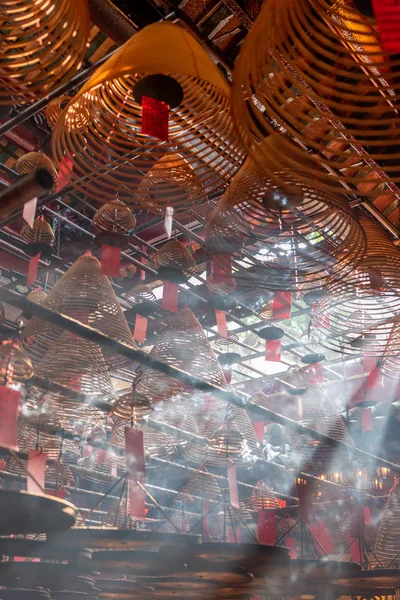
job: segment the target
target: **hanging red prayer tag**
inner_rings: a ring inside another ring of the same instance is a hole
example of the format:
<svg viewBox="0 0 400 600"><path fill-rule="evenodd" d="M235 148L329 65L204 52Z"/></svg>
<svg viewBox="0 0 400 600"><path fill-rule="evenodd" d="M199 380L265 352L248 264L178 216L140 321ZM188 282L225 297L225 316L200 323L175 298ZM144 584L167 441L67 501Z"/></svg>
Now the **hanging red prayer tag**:
<svg viewBox="0 0 400 600"><path fill-rule="evenodd" d="M171 312L178 312L178 290L179 292L178 284L172 283L164 280L163 287L162 308Z"/></svg>
<svg viewBox="0 0 400 600"><path fill-rule="evenodd" d="M332 540L325 523L321 522L314 525L310 525L309 528L315 538L320 545L316 544L316 548L321 555L323 555L325 550L326 555L334 551L334 546Z"/></svg>
<svg viewBox="0 0 400 600"><path fill-rule="evenodd" d="M273 319L290 319L291 314L292 296L292 292L282 291L277 291L274 295L273 301L272 316Z"/></svg>
<svg viewBox="0 0 400 600"><path fill-rule="evenodd" d="M223 373L227 384L229 384L231 383L232 375L232 369L231 365L226 365L228 366L223 366Z"/></svg>
<svg viewBox="0 0 400 600"><path fill-rule="evenodd" d="M286 500L281 499L277 498L278 503L281 508L285 508L287 505L287 504Z"/></svg>
<svg viewBox="0 0 400 600"><path fill-rule="evenodd" d="M364 521L366 525L370 525L371 523L371 513L370 508L369 506L365 506L363 507L364 513Z"/></svg>
<svg viewBox="0 0 400 600"><path fill-rule="evenodd" d="M373 430L372 408L367 408L362 411L361 415L361 419L362 431L364 432Z"/></svg>
<svg viewBox="0 0 400 600"><path fill-rule="evenodd" d="M281 354L281 340L266 340L266 347L265 360L268 361L276 362L280 362Z"/></svg>
<svg viewBox="0 0 400 600"><path fill-rule="evenodd" d="M157 138L162 141L168 142L169 140L168 124L169 118L169 105L164 102L156 100L150 97L142 96L142 119L141 130L142 134Z"/></svg>
<svg viewBox="0 0 400 600"><path fill-rule="evenodd" d="M133 520L145 520L145 495L143 490L138 484L145 485L145 465L144 448L143 431L127 427L125 427L125 443L126 453L127 475L129 487L129 512Z"/></svg>
<svg viewBox="0 0 400 600"><path fill-rule="evenodd" d="M400 53L400 39L399 35L400 27L400 4L398 0L372 0L373 9L377 22L381 38L382 48L387 52L393 54Z"/></svg>
<svg viewBox="0 0 400 600"><path fill-rule="evenodd" d="M101 256L101 274L112 277L119 277L120 271L121 248L107 245L102 245Z"/></svg>
<svg viewBox="0 0 400 600"><path fill-rule="evenodd" d="M263 441L264 439L264 421L255 421L254 420L253 425L257 440L259 441Z"/></svg>
<svg viewBox="0 0 400 600"><path fill-rule="evenodd" d="M0 447L7 448L11 450L18 451L17 432L17 421L19 408L20 392L1 385L0 390Z"/></svg>
<svg viewBox="0 0 400 600"><path fill-rule="evenodd" d="M134 331L133 335L133 339L138 342L140 343L144 343L146 338L147 328L147 322L148 322L147 318L142 316L138 314L136 314Z"/></svg>
<svg viewBox="0 0 400 600"><path fill-rule="evenodd" d="M218 334L222 337L226 339L228 338L227 326L226 319L226 315L223 311L215 309L216 321Z"/></svg>
<svg viewBox="0 0 400 600"><path fill-rule="evenodd" d="M236 466L235 462L228 458L227 465L227 474L229 493L230 503L233 508L239 509L239 504L238 489L236 471Z"/></svg>
<svg viewBox="0 0 400 600"><path fill-rule="evenodd" d="M33 449L29 450L27 468L28 473L27 478L27 491L30 493L42 494L45 486L45 473L47 454L43 452L43 448L37 450Z"/></svg>
<svg viewBox="0 0 400 600"><path fill-rule="evenodd" d="M33 198L24 204L23 211L23 219L33 228L35 216L37 204L37 198Z"/></svg>
<svg viewBox="0 0 400 600"><path fill-rule="evenodd" d="M56 190L57 193L64 188L69 182L73 168L72 160L68 157L64 157L64 159L59 162L59 172Z"/></svg>
<svg viewBox="0 0 400 600"><path fill-rule="evenodd" d="M309 383L311 384L315 384L322 383L324 380L324 376L323 365L320 363L314 363L316 364L312 364L308 365L309 379Z"/></svg>
<svg viewBox="0 0 400 600"><path fill-rule="evenodd" d="M257 528L258 540L260 544L265 545L273 545L276 540L275 515L274 511L268 510L270 511L259 511L257 517Z"/></svg>
<svg viewBox="0 0 400 600"><path fill-rule="evenodd" d="M37 277L39 263L41 255L41 253L36 254L38 255L33 256L30 260L27 278L27 285L30 286L36 281Z"/></svg>

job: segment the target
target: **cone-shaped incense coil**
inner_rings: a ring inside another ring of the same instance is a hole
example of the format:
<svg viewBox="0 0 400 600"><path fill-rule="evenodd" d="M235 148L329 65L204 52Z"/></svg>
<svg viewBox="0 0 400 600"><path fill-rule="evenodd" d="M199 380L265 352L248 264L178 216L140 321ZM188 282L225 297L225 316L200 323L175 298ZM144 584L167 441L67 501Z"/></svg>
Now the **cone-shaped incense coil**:
<svg viewBox="0 0 400 600"><path fill-rule="evenodd" d="M229 112L229 85L220 71L205 51L185 29L169 22L150 24L133 36L96 71L71 101L54 128L53 137L54 156L59 160L66 154L73 156L74 168L71 174L71 183L105 203L118 192L121 199L128 202L137 200L132 191L139 187L147 173L164 157L166 161L177 154L193 168L204 189L211 192L222 188L240 164L242 157L237 145ZM143 115L143 97L160 100L170 107L168 120L169 142L142 133ZM72 111L78 115L84 112L90 115L86 127L76 131L69 124ZM175 184L172 178L171 183L172 194Z"/></svg>
<svg viewBox="0 0 400 600"><path fill-rule="evenodd" d="M34 374L32 363L25 353L23 349L20 348L18 342L14 341L5 341L0 344L0 377L1 385L9 385L12 383L19 383L31 379Z"/></svg>
<svg viewBox="0 0 400 600"><path fill-rule="evenodd" d="M182 491L185 496L190 498L190 501L196 502L198 498L203 498L209 500L213 500L218 501L221 497L221 492L216 478L204 467L199 467L195 473L191 474Z"/></svg>
<svg viewBox="0 0 400 600"><path fill-rule="evenodd" d="M15 166L15 170L21 175L29 174L41 168L45 169L51 174L53 181L55 187L57 185L58 177L58 172L54 164L51 159L44 154L39 152L30 152L23 155L16 161Z"/></svg>
<svg viewBox="0 0 400 600"><path fill-rule="evenodd" d="M305 394L301 396L302 402L302 423L307 426L338 441L353 447L354 443L349 434L345 423L337 407L319 385L311 385ZM306 435L290 435L292 447L296 449L296 455L303 469L310 468L314 473L340 471L342 463L346 465L348 458L346 452L336 447L317 440L313 440Z"/></svg>
<svg viewBox="0 0 400 600"><path fill-rule="evenodd" d="M400 157L397 137L392 133L399 127L400 117L388 98L398 96L400 89L400 82L389 75L398 71L400 60L390 48L384 53L381 48L375 21L365 16L354 7L356 3L332 2L328 0L285 0L276 4L273 0L268 0L264 4L250 33L247 37L235 66L232 94L232 110L236 128L243 146L250 155L256 158L256 151L261 151L267 159L271 155L263 143L267 132L272 134L278 130L283 131L281 152L272 156L278 166L284 161L287 173L295 173L306 183L311 182L320 189L336 191L342 183L346 189L356 186L358 195L375 196L382 194L382 182L386 176L391 182L400 183L398 163ZM391 12L385 12L385 26L390 28ZM309 162L306 167L298 168L305 159Z"/></svg>
<svg viewBox="0 0 400 600"><path fill-rule="evenodd" d="M85 437L90 435L93 431L102 430L106 419L106 413L97 407L86 403L72 401L66 398L47 393L44 400L40 406L40 427L41 431L46 432L56 429L61 429L67 432Z"/></svg>
<svg viewBox="0 0 400 600"><path fill-rule="evenodd" d="M158 212L164 214L167 206L171 206L175 212L179 212L189 210L203 203L207 200L207 196L204 190L201 182L190 164L178 154L170 154L163 157L154 164L143 179L138 188L136 199L143 207L152 212Z"/></svg>
<svg viewBox="0 0 400 600"><path fill-rule="evenodd" d="M62 95L50 101L47 105L45 110L45 114L48 125L52 129L54 128L61 114L72 98L69 96Z"/></svg>
<svg viewBox="0 0 400 600"><path fill-rule="evenodd" d="M85 394L89 397L105 396L108 401L114 399L114 391L109 371L100 347L92 342L64 331L57 342L47 353L36 369L36 375L60 385Z"/></svg>
<svg viewBox="0 0 400 600"><path fill-rule="evenodd" d="M132 426L137 426L144 423L152 412L152 406L147 398L138 394L134 388L133 388L118 398L113 407L113 415L120 418L124 419L128 422L130 422Z"/></svg>
<svg viewBox="0 0 400 600"><path fill-rule="evenodd" d="M215 263L227 277L231 275L231 254L235 259L233 276L241 286L275 289L298 289L309 290L346 277L360 264L366 249L365 234L347 202L339 196L314 191L309 185L301 184L293 177L286 177L292 181L293 189L289 195L283 187L284 177L279 177L280 185L275 184L273 178L265 176L249 158L240 171L233 179L218 207L215 214L208 222L206 241ZM276 138L272 136L268 141L271 146ZM245 241L245 253L241 248ZM225 228L221 225L226 220Z"/></svg>
<svg viewBox="0 0 400 600"><path fill-rule="evenodd" d="M244 501L239 501L239 509L236 509L230 506L230 517L228 517L228 521L239 527L244 526L244 523L248 524L254 522L251 514Z"/></svg>
<svg viewBox="0 0 400 600"><path fill-rule="evenodd" d="M298 532L298 526L295 527L297 521L288 514L287 514L282 518L281 518L277 526L278 531L281 533L286 533L289 529L293 528L292 531L294 532Z"/></svg>
<svg viewBox="0 0 400 600"><path fill-rule="evenodd" d="M156 302L156 297L153 292L149 285L137 285L128 292L127 292L125 297L128 302L134 305L139 304L151 302Z"/></svg>
<svg viewBox="0 0 400 600"><path fill-rule="evenodd" d="M155 269L165 268L172 269L184 274L187 277L194 273L196 264L192 256L185 246L180 242L176 240L170 240L163 245L152 257L152 263Z"/></svg>
<svg viewBox="0 0 400 600"><path fill-rule="evenodd" d="M47 293L43 290L39 288L33 290L27 295L27 299L33 302L40 304L44 301L47 296Z"/></svg>
<svg viewBox="0 0 400 600"><path fill-rule="evenodd" d="M15 0L11 1L3 0L0 6L3 33L0 42L0 78L2 82L2 88L0 92L0 105L29 103L44 97L63 83L69 81L76 71L80 69L87 47L90 29L89 9L87 0L80 2L73 0L64 0L50 3L46 0Z"/></svg>
<svg viewBox="0 0 400 600"><path fill-rule="evenodd" d="M181 434L178 432L181 431L199 435L199 431L193 412L193 408L190 400L186 398L187 394L182 397L174 398L156 404L151 418L171 426L177 428L176 435L174 434L175 441L183 444L187 444L187 438L185 433Z"/></svg>
<svg viewBox="0 0 400 600"><path fill-rule="evenodd" d="M379 526L375 543L374 551L377 558L385 566L392 561L398 561L400 549L400 479L397 479L389 493L385 508Z"/></svg>
<svg viewBox="0 0 400 600"><path fill-rule="evenodd" d="M266 485L264 481L259 481L252 491L249 498L246 500L246 504L249 509L256 512L268 510L279 510L280 506L274 494L270 488Z"/></svg>
<svg viewBox="0 0 400 600"><path fill-rule="evenodd" d="M327 288L327 293L315 306L313 313L313 328L316 332L320 341L325 347L348 354L359 354L361 350L370 355L378 356L382 354L392 329L395 316L400 312L400 251L373 221L363 218L360 222L366 234L367 242L367 250L361 265L343 281L330 283Z"/></svg>
<svg viewBox="0 0 400 600"><path fill-rule="evenodd" d="M25 220L20 233L23 240L28 243L46 244L51 246L55 240L54 234L50 224L41 217L35 219L32 228Z"/></svg>
<svg viewBox="0 0 400 600"><path fill-rule="evenodd" d="M100 262L90 254L85 254L79 258L65 274L61 277L48 294L43 306L54 311L74 318L99 330L111 338L133 346L132 335L109 279L101 274ZM43 346L50 350L60 334L60 330L53 326L44 326L40 320L29 324L23 334L23 339L30 339L30 347ZM130 361L116 354L112 350L108 350L103 353L106 361L112 368Z"/></svg>
<svg viewBox="0 0 400 600"><path fill-rule="evenodd" d="M94 214L92 221L95 229L101 232L110 232L116 234L125 235L135 227L136 223L136 219L131 211L124 203L117 199L106 203Z"/></svg>

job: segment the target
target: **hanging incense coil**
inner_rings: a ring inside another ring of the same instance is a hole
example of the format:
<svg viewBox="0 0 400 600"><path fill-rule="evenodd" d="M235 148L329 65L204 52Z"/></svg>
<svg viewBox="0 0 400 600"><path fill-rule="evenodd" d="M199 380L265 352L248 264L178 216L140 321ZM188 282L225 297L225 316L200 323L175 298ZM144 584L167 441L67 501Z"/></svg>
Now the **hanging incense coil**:
<svg viewBox="0 0 400 600"><path fill-rule="evenodd" d="M3 341L0 345L0 376L2 384L7 386L13 383L20 383L28 380L32 378L34 374L32 363L26 354L23 349L21 349L18 342L9 340L10 341Z"/></svg>
<svg viewBox="0 0 400 600"><path fill-rule="evenodd" d="M266 132L285 131L286 135L281 135L281 154L273 157L277 165L285 162L285 170L325 191L336 191L340 185L357 187L357 195L374 196L382 193L382 181L400 183L400 175L398 171L399 149L395 132L400 122L393 99L398 95L400 83L391 74L397 72L400 62L398 58L382 51L374 24L350 3L338 2L334 4L327 0L286 0L275 7L273 0L268 0L264 5L251 32L247 37L237 62L233 81L232 108L236 128L243 146L254 157L255 148L268 158L268 150L263 144ZM306 157L308 164L304 169L298 167Z"/></svg>
<svg viewBox="0 0 400 600"><path fill-rule="evenodd" d="M221 499L221 492L216 478L204 466L198 468L196 472L191 475L187 481L182 491L182 493L189 497L191 502L196 502L198 498L203 498L209 500L213 500L217 501Z"/></svg>
<svg viewBox="0 0 400 600"><path fill-rule="evenodd" d="M20 234L22 239L27 243L28 247L34 245L38 252L41 252L40 247L50 247L54 244L55 238L51 225L42 217L38 217L34 222L32 228L25 220L22 226Z"/></svg>
<svg viewBox="0 0 400 600"><path fill-rule="evenodd" d="M144 396L137 393L134 387L132 389L118 398L113 407L113 415L122 419L125 419L131 423L131 426L138 426L144 423L153 410L150 401Z"/></svg>
<svg viewBox="0 0 400 600"><path fill-rule="evenodd" d="M221 336L217 338L214 342L217 347L221 349L224 349L230 346L239 342L239 336L233 332L228 330L228 336L229 337L225 338Z"/></svg>
<svg viewBox="0 0 400 600"><path fill-rule="evenodd" d="M187 278L194 273L196 264L192 256L185 246L177 240L169 240L153 255L151 260L154 267L159 273L161 276L165 270L169 272L172 270L183 274Z"/></svg>
<svg viewBox="0 0 400 600"><path fill-rule="evenodd" d="M29 301L40 304L44 301L47 296L47 293L43 290L39 288L33 290L26 296Z"/></svg>
<svg viewBox="0 0 400 600"><path fill-rule="evenodd" d="M204 451L201 454L201 461L208 466L219 467L225 467L228 459L235 461L238 464L242 464L245 459L245 441L243 436L234 423L225 423L218 428L209 439L208 447L199 448ZM194 444L189 449L189 444L185 451L185 456L191 460L195 457L196 449Z"/></svg>
<svg viewBox="0 0 400 600"><path fill-rule="evenodd" d="M202 204L208 200L202 184L195 171L188 161L178 154L169 154L164 156L155 163L147 173L139 185L135 199L147 210L156 213L164 214L167 207L171 206L175 212L180 212L189 210Z"/></svg>
<svg viewBox="0 0 400 600"><path fill-rule="evenodd" d="M192 413L192 403L186 398L187 394L180 397L157 403L152 417L153 419L176 428L176 436L174 435L175 442L184 445L187 443L187 437L185 433L199 435L199 430L195 419ZM180 431L186 432L181 434Z"/></svg>
<svg viewBox="0 0 400 600"><path fill-rule="evenodd" d="M23 175L29 174L34 172L37 170L42 168L49 172L53 180L53 189L56 187L58 179L58 172L52 160L42 153L38 152L30 152L23 155L15 162L15 169L18 174Z"/></svg>
<svg viewBox="0 0 400 600"><path fill-rule="evenodd" d="M312 330L318 337L320 343L326 347L347 354L359 354L360 350L371 356L380 356L384 351L393 327L394 320L400 309L400 299L399 295L400 285L400 252L373 221L363 218L360 222L365 232L367 240L367 250L362 262L356 270L343 281L329 283L324 297L314 305L312 320Z"/></svg>
<svg viewBox="0 0 400 600"><path fill-rule="evenodd" d="M290 529L295 533L299 532L299 528L300 527L296 526L296 520L293 518L288 514L287 514L282 518L280 519L278 524L277 526L277 530L282 534L286 533Z"/></svg>
<svg viewBox="0 0 400 600"><path fill-rule="evenodd" d="M213 261L226 277L232 277L243 287L296 290L300 287L304 291L320 287L330 281L344 278L360 264L366 249L365 235L349 205L343 198L332 194L316 192L309 184L301 183L294 176L279 172L269 159L263 160L265 167L262 172L249 158L233 179L216 210L221 211L231 230L242 232L231 239L232 251L228 252L219 220L215 217L208 222L206 243L213 256ZM270 137L267 141L272 154L277 136ZM285 181L290 181L292 188L290 194L284 189ZM279 180L279 184L275 183L275 175Z"/></svg>
<svg viewBox="0 0 400 600"><path fill-rule="evenodd" d="M136 226L136 219L131 210L121 201L117 199L106 203L94 214L92 221L96 232L99 232L100 243L110 243L113 237L122 239Z"/></svg>
<svg viewBox="0 0 400 600"><path fill-rule="evenodd" d="M235 507L230 507L230 513L229 522L236 526L243 527L247 524L254 523L253 518L245 502L241 501L239 503L239 509L233 508Z"/></svg>
<svg viewBox="0 0 400 600"><path fill-rule="evenodd" d="M126 293L125 297L128 302L133 305L147 303L151 303L156 301L156 297L153 292L149 285L137 285L128 292Z"/></svg>
<svg viewBox="0 0 400 600"><path fill-rule="evenodd" d="M57 384L84 394L92 398L99 396L105 396L108 402L114 400L114 391L109 371L100 347L94 343L65 331L48 351L36 368L36 377L45 379Z"/></svg>
<svg viewBox="0 0 400 600"><path fill-rule="evenodd" d="M260 320L267 321L271 320L273 316L273 304L270 302L263 306L259 312L258 317L259 315Z"/></svg>
<svg viewBox="0 0 400 600"><path fill-rule="evenodd" d="M62 95L50 101L47 105L45 110L45 114L47 122L50 128L54 129L55 126L63 111L71 100L71 97L69 96Z"/></svg>
<svg viewBox="0 0 400 600"><path fill-rule="evenodd" d="M44 307L56 312L69 316L100 331L104 334L113 339L134 347L130 330L109 279L101 273L101 266L99 261L88 252L79 258L58 281L53 287L43 303ZM61 330L51 325L43 325L42 321L37 320L28 324L23 334L24 346L29 355L39 357L43 350L50 350L61 334ZM104 351L104 359L109 366L113 368L132 362L110 349Z"/></svg>
<svg viewBox="0 0 400 600"><path fill-rule="evenodd" d="M97 407L86 403L73 401L61 396L47 393L43 401L40 405L40 429L44 432L50 432L59 429L85 438L97 435L104 431L104 424L106 420L106 413Z"/></svg>
<svg viewBox="0 0 400 600"><path fill-rule="evenodd" d="M229 109L229 86L223 75L204 50L185 29L169 22L150 24L136 34L105 62L84 85L62 114L53 131L53 155L60 161L66 153L73 157L74 168L70 175L72 184L88 194L104 202L119 193L119 197L129 203L137 197L131 191L140 187L144 176L156 165L161 169L159 160L165 158L165 169L170 172L170 158L179 155L194 170L199 181L207 192L220 190L234 173L242 159L234 134ZM143 111L141 104L143 96L163 101L170 106L169 119L169 141L165 142L141 133ZM76 131L70 128L68 120L72 110L77 114L88 112L90 116L84 129ZM177 183L171 178L171 195Z"/></svg>
<svg viewBox="0 0 400 600"><path fill-rule="evenodd" d="M400 543L400 479L397 479L389 493L388 497L378 529L375 543L374 552L378 560L385 566L392 561L396 561L399 557Z"/></svg>
<svg viewBox="0 0 400 600"><path fill-rule="evenodd" d="M251 510L257 512L269 510L280 510L280 505L271 489L267 486L265 482L261 480L257 484L253 489L249 497L246 501L247 507Z"/></svg>
<svg viewBox="0 0 400 600"><path fill-rule="evenodd" d="M34 101L47 96L50 92L69 80L80 68L86 51L90 28L89 8L86 0L77 3L73 0L64 0L58 2L19 0L12 1L4 0L0 6L3 33L0 45L0 78L2 82L2 89L0 93L0 105L8 105L16 102L20 104Z"/></svg>

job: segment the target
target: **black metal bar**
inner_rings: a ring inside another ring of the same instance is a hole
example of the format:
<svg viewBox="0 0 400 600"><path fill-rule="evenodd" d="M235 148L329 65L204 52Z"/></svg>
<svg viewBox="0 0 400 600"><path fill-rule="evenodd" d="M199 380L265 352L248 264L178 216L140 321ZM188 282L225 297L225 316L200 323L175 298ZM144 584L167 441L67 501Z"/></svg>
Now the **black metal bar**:
<svg viewBox="0 0 400 600"><path fill-rule="evenodd" d="M113 350L135 362L142 364L163 374L173 377L181 382L198 390L213 394L227 402L247 410L253 416L262 420L269 420L287 427L298 434L305 434L314 439L335 447L345 449L351 454L358 457L362 462L379 463L390 468L395 472L400 472L400 465L396 464L334 439L313 429L303 425L263 407L254 405L248 401L249 396L244 394L247 399L237 396L231 392L221 388L154 358L145 352L133 348L124 343L111 339L99 331L74 319L54 312L14 292L0 288L0 298L7 303L30 313L61 328L93 342L105 348Z"/></svg>

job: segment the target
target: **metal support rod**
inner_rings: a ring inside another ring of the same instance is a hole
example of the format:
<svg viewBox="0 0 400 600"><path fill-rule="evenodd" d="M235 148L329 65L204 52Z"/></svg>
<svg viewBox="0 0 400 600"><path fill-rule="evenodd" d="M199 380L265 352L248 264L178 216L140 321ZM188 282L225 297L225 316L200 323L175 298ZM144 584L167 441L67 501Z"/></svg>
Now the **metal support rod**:
<svg viewBox="0 0 400 600"><path fill-rule="evenodd" d="M21 177L11 185L0 192L0 218L7 218L23 207L26 202L41 195L52 188L54 181L49 171L45 169L39 169L31 173Z"/></svg>
<svg viewBox="0 0 400 600"><path fill-rule="evenodd" d="M24 311L29 312L43 320L48 321L61 328L93 342L106 349L111 349L135 362L142 364L161 373L172 377L183 383L203 392L210 393L226 402L247 410L251 415L260 420L270 420L288 428L298 434L305 435L334 447L342 448L364 463L379 463L383 466L387 466L395 472L400 472L400 465L396 464L344 443L284 416L265 408L250 403L248 394L244 394L240 397L227 390L221 388L159 360L140 350L135 349L124 343L112 339L97 330L74 319L54 312L14 292L0 288L0 298L7 303Z"/></svg>

